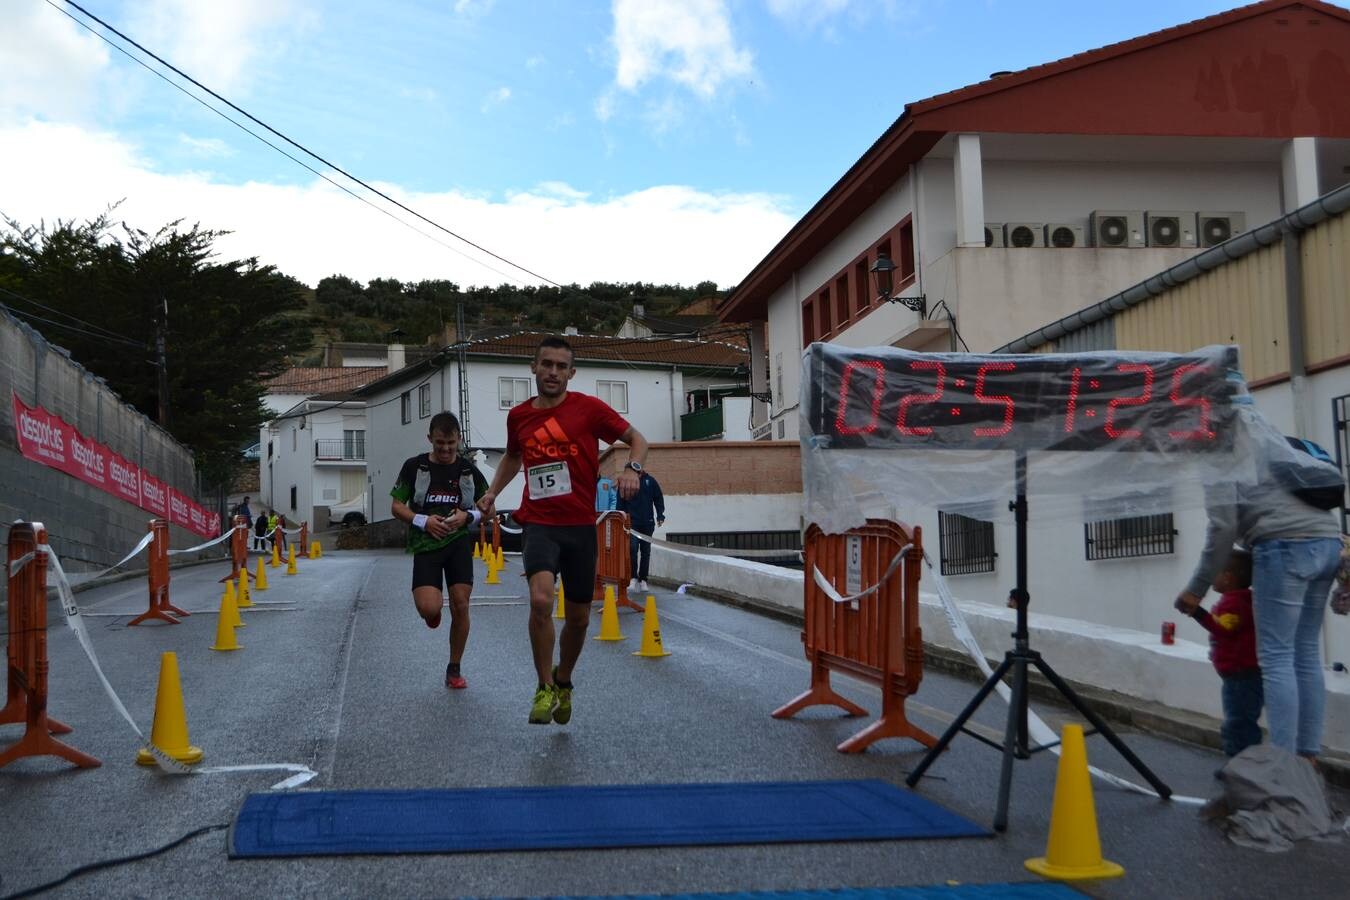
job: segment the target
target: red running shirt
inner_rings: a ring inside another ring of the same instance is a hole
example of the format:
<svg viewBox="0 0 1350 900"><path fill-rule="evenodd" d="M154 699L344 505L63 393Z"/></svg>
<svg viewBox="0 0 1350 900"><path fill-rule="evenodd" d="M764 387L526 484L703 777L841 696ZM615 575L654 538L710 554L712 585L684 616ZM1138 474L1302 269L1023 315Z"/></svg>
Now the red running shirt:
<svg viewBox="0 0 1350 900"><path fill-rule="evenodd" d="M598 476L598 442L614 443L630 428L630 424L607 404L593 396L568 391L560 405L543 409L535 408L531 399L509 410L507 421L507 452L520 454L526 478L523 500L514 517L520 522L551 525L593 525L596 519L595 500Z"/></svg>

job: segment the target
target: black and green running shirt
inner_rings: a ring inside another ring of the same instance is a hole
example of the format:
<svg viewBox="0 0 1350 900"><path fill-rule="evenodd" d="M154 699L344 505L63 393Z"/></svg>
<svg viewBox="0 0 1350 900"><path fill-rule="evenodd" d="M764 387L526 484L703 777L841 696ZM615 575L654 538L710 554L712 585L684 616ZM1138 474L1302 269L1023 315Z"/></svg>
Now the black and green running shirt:
<svg viewBox="0 0 1350 900"><path fill-rule="evenodd" d="M424 453L406 460L401 469L390 496L408 505L415 513L448 517L459 509L472 509L475 501L487 491L488 485L485 478L474 465L461 456L450 464L432 463L428 454ZM453 532L440 539L434 538L420 527L409 526L406 552L421 553L442 548L468 533L467 527Z"/></svg>

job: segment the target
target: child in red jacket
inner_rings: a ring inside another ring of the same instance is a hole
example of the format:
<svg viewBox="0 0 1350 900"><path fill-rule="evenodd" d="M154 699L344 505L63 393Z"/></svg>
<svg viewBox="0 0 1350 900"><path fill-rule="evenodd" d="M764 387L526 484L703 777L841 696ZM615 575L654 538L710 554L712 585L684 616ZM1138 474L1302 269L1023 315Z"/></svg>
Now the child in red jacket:
<svg viewBox="0 0 1350 900"><path fill-rule="evenodd" d="M1251 592L1252 561L1250 553L1244 550L1234 550L1223 570L1212 585L1222 596L1210 612L1198 606L1189 614L1210 633L1210 657L1222 681L1222 700L1224 719L1221 729L1223 751L1233 757L1247 747L1261 742L1262 735L1258 722L1263 706L1263 692L1261 674L1257 659Z"/></svg>

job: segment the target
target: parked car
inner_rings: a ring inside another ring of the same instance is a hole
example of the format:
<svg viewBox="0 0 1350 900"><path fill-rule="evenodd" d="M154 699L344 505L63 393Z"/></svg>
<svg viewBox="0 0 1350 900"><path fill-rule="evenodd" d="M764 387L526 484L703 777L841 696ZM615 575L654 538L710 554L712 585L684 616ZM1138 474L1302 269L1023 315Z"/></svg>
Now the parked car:
<svg viewBox="0 0 1350 900"><path fill-rule="evenodd" d="M366 512L365 495L361 494L354 498L340 503L329 506L329 518L330 524L339 524L344 527L363 526L368 522Z"/></svg>

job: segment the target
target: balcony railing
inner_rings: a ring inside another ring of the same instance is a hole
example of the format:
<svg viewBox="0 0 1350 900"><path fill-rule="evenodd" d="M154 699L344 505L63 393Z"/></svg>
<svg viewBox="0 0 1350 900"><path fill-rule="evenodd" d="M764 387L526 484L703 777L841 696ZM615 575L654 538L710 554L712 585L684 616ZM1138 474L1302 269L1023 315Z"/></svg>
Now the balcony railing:
<svg viewBox="0 0 1350 900"><path fill-rule="evenodd" d="M365 461L365 452L364 441L352 441L341 439L320 439L315 441L315 459L320 460L342 460Z"/></svg>
<svg viewBox="0 0 1350 900"><path fill-rule="evenodd" d="M714 405L691 413L683 414L681 418L681 441L688 441L706 440L718 437L724 433L723 410L720 405Z"/></svg>

